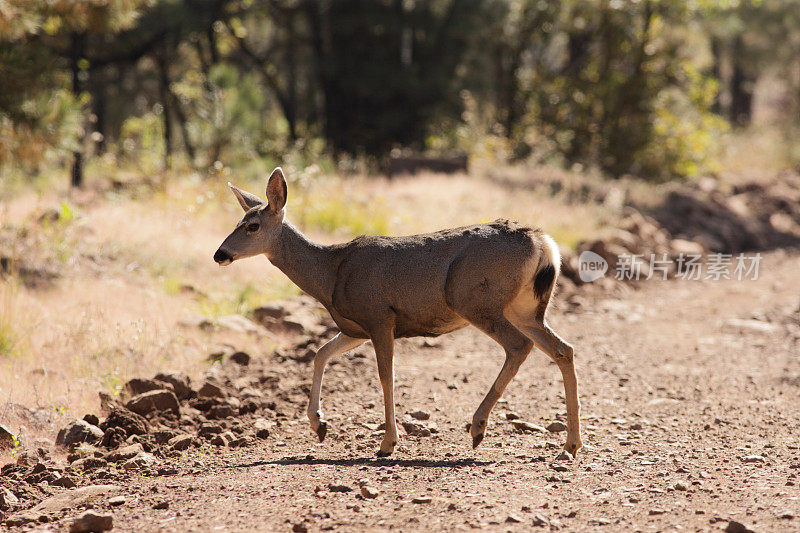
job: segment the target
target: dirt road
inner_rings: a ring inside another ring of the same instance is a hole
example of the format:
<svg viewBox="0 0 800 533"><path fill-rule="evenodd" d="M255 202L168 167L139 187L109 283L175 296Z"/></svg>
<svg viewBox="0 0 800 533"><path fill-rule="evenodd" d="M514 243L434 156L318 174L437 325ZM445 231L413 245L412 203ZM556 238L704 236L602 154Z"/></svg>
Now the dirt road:
<svg viewBox="0 0 800 533"><path fill-rule="evenodd" d="M507 419L516 416L539 427L564 419L563 388L557 368L539 351L530 355L494 412L483 444L475 451L464 428L503 363L500 347L472 328L423 344L421 338L399 342L396 359L398 419L416 423L423 437L402 433L399 448L389 460L374 457L381 436L382 402L370 345L335 360L329 367L323 389L323 408L329 423L328 439L319 445L304 418L311 365L267 354L255 357L250 366L228 371L263 385L267 398L278 402L270 413L271 436L240 449L205 445L162 463L168 467L153 477L112 470L106 479L80 482L118 484L126 502L111 508L106 495L95 499L93 507L112 511L116 531L181 531L450 530L454 529L529 530L532 526L573 531L660 530L716 531L736 527L732 520L757 531L795 531L800 529L800 382L800 255L781 251L765 254L758 281L686 281L646 282L636 289L620 286L610 292L594 287L559 296L549 319L554 329L575 345L581 388L584 449L574 461L556 461L565 434L542 431L521 432ZM48 525L63 529L79 511L72 508L47 517ZM430 420L412 420L410 412L429 412ZM235 418L221 423L235 428Z"/></svg>

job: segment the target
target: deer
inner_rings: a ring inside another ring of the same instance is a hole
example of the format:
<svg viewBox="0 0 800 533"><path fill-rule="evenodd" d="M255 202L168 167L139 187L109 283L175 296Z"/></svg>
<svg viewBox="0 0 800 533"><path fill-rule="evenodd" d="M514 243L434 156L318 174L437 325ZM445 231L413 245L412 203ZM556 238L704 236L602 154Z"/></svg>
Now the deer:
<svg viewBox="0 0 800 533"><path fill-rule="evenodd" d="M505 350L505 360L497 377L467 426L474 449L483 441L490 413L532 349L536 346L554 361L562 374L567 416L567 434L564 449L574 456L582 446L580 431L580 405L573 347L558 336L547 324L546 313L561 267L560 253L553 239L541 231L502 219L487 223L410 236L360 236L344 244L322 245L312 241L286 219L287 182L280 166L270 174L266 187L266 201L227 183L245 214L212 257L222 267L238 260L263 255L303 291L323 304L340 331L316 351L307 415L313 432L322 443L329 428L319 404L325 367L330 360L371 340L376 357L378 374L384 398L385 432L376 455L386 457L393 453L398 442L394 394L394 341L400 338L442 335L472 325L497 342Z"/></svg>

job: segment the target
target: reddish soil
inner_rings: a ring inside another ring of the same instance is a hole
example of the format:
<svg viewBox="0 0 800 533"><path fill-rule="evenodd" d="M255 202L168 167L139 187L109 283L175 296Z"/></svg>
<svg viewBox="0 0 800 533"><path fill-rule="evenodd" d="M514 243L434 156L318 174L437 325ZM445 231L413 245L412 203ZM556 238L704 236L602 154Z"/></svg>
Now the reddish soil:
<svg viewBox="0 0 800 533"><path fill-rule="evenodd" d="M264 393L263 404L255 413L214 421L244 437L239 447L217 446L202 438L181 454L159 447L157 467L131 472L111 466L97 474L74 475L78 485L118 484L75 506L30 507L43 498L74 493L75 489L34 486L6 518L6 529L66 528L85 506L113 514L115 531L450 530L454 529L529 530L534 527L574 531L669 530L709 531L736 530L737 522L755 531L797 531L800 527L800 286L800 253L778 251L765 254L758 281L687 281L643 282L638 287L593 285L557 295L550 317L552 327L575 346L582 401L583 449L574 461L556 461L565 433L520 432L505 418L512 412L541 427L566 417L559 370L539 351L531 354L492 415L485 440L475 451L464 428L502 365L502 349L472 327L430 342L415 339L398 342L396 361L398 420L410 422L409 413L422 409L432 416L420 424L436 431L429 436L411 436L402 431L399 447L388 460L374 457L382 434L382 402L372 350L368 344L331 362L325 377L322 406L330 426L325 443L318 443L305 414L312 364L278 354L254 354L249 367L223 361L218 374L231 383L249 382ZM265 418L272 426L266 440L253 436L255 418ZM375 490L376 497L362 497L361 484ZM108 498L121 495L125 502L112 507ZM0 483L13 490L16 485L7 475ZM178 421L165 419L163 425L178 428Z"/></svg>

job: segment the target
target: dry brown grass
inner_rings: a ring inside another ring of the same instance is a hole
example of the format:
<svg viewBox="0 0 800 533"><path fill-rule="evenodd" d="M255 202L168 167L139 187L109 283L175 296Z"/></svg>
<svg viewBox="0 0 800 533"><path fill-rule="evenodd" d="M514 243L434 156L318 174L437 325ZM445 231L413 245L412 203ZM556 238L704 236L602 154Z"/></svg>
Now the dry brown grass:
<svg viewBox="0 0 800 533"><path fill-rule="evenodd" d="M173 368L197 375L207 364L206 357L213 346L225 341L258 353L274 348L275 339L260 340L222 332L207 332L178 325L189 314L216 316L245 311L259 304L298 293L283 275L262 258L240 262L221 270L210 257L242 214L223 182L171 181L165 190L135 194L93 191L78 196L55 192L40 196L29 192L6 198L0 210L3 215L0 251L22 262L34 258L55 267L61 276L47 287L28 287L12 275L0 282L0 335L10 339L0 359L0 421L27 438L53 428L35 428L21 410L8 408L10 403L48 411L54 420L98 410L98 390L116 393L128 378ZM569 246L599 230L609 210L593 205L576 205L532 187L513 187L475 176L426 175L392 180L357 177L321 179L290 189L289 218L322 242L340 241L360 233L409 234L506 217L542 227ZM58 208L65 201L71 220L43 224L38 217L48 208ZM250 184L249 189L261 195L263 185Z"/></svg>

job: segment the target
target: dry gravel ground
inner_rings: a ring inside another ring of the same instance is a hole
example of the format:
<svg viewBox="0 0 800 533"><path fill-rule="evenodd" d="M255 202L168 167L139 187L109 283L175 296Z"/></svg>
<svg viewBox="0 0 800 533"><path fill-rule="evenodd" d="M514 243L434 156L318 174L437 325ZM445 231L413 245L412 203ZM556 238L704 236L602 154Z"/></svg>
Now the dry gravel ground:
<svg viewBox="0 0 800 533"><path fill-rule="evenodd" d="M542 353L532 353L494 411L484 443L474 451L464 427L501 367L503 353L490 339L470 328L425 344L420 338L399 342L396 359L398 419L409 422L412 411L429 411L431 419L420 423L437 431L429 436L401 435L400 446L390 459L376 459L383 408L374 360L369 345L337 359L329 366L323 388L323 408L330 425L326 442L317 443L304 415L312 365L263 354L247 372L266 369L282 376L276 387L282 398L270 437L245 448L200 447L171 460L162 476L127 475L112 481L124 487L94 501L94 508L113 512L115 531L451 530L456 529L529 530L535 527L572 531L707 531L736 530L731 519L757 531L800 531L800 253L779 251L765 254L759 281L676 281L643 283L637 288L592 286L559 296L549 319L555 330L575 345L581 388L584 449L574 461L555 461L565 433L519 432L506 418L511 412L539 427L564 419L563 388L557 368ZM38 527L64 530L80 510L70 509ZM107 497L122 494L125 503L111 507Z"/></svg>

